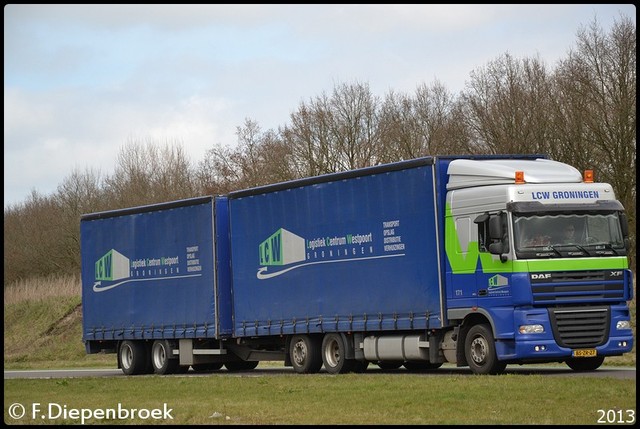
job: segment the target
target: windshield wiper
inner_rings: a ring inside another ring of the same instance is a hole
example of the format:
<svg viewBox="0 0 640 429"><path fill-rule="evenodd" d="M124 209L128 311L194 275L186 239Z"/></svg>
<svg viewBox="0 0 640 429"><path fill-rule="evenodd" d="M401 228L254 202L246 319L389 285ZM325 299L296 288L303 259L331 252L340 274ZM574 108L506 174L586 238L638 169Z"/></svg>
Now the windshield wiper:
<svg viewBox="0 0 640 429"><path fill-rule="evenodd" d="M557 247L565 248L568 247L572 247L576 248L585 255L590 256L592 256L590 252L582 246L578 244L572 243L568 244L557 244L553 246L548 246L557 252L560 253L556 248Z"/></svg>
<svg viewBox="0 0 640 429"><path fill-rule="evenodd" d="M591 256L591 253L586 249L582 246L578 244L571 244L580 250L582 252L583 252L588 255Z"/></svg>
<svg viewBox="0 0 640 429"><path fill-rule="evenodd" d="M590 248L592 245L595 249L597 251L600 246L601 250L603 248L612 252L617 256L621 256L620 255L610 243L604 242L597 242L595 243L589 243Z"/></svg>
<svg viewBox="0 0 640 429"><path fill-rule="evenodd" d="M546 248L544 249L550 249L556 254L560 257L563 257L562 253L558 250L552 245L543 246Z"/></svg>

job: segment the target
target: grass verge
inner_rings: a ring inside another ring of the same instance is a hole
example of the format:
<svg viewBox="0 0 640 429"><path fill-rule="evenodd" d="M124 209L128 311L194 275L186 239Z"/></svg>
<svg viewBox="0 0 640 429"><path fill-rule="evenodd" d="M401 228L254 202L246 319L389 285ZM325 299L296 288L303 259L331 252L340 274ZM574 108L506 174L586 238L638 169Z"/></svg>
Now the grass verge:
<svg viewBox="0 0 640 429"><path fill-rule="evenodd" d="M413 374L281 375L248 376L228 375L220 373L204 377L158 376L32 380L5 380L5 404L21 404L28 412L21 419L13 419L5 408L5 422L21 424L123 424L245 424L249 425L312 424L386 425L511 424L599 424L602 415L600 410L616 410L616 423L626 423L636 408L635 380L570 377L550 377L541 375L463 376L421 376ZM108 419L94 410L127 409L129 414L115 414ZM145 411L133 416L129 410L159 410L157 420ZM82 411L74 418L71 410L83 410L87 418L81 422Z"/></svg>

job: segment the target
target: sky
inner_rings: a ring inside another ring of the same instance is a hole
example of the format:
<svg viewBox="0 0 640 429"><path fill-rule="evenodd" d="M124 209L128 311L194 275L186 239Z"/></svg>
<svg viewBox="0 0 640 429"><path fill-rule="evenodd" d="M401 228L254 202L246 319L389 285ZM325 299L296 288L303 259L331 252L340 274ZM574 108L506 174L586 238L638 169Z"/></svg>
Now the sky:
<svg viewBox="0 0 640 429"><path fill-rule="evenodd" d="M180 145L194 165L203 160L207 151L217 145L236 145L236 130L249 118L265 131L289 124L290 116L301 105L343 84L366 83L373 95L382 98L390 92L412 95L418 86L441 82L453 95L463 91L471 73L507 53L518 59L538 57L551 69L576 46L578 31L596 20L606 33L621 16L636 20L634 4L428 5L424 4L366 5L291 4L287 5L158 5L96 4L74 5L8 4L4 9L4 209L27 201L34 190L41 195L52 195L73 172L92 172L104 177L113 174L119 152L129 143Z"/></svg>

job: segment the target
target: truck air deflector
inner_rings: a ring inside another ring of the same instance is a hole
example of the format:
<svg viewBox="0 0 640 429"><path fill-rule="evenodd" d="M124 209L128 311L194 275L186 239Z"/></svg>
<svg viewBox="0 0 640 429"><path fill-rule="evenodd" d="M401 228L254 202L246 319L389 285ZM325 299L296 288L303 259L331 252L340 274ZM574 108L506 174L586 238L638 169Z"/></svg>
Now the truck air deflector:
<svg viewBox="0 0 640 429"><path fill-rule="evenodd" d="M467 159L456 159L451 162L448 169L449 179L447 190L491 185L514 184L517 170L524 172L524 179L526 183L582 183L582 174L572 166L551 160L538 158L540 159L491 159L487 160Z"/></svg>

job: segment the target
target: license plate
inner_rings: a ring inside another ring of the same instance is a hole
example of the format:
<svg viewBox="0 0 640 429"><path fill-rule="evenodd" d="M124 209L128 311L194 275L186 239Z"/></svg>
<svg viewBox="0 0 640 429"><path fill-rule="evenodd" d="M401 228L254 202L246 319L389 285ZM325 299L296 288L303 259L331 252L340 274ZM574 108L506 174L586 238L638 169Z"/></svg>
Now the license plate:
<svg viewBox="0 0 640 429"><path fill-rule="evenodd" d="M572 356L575 357L595 357L597 354L596 349L578 349L572 351Z"/></svg>

